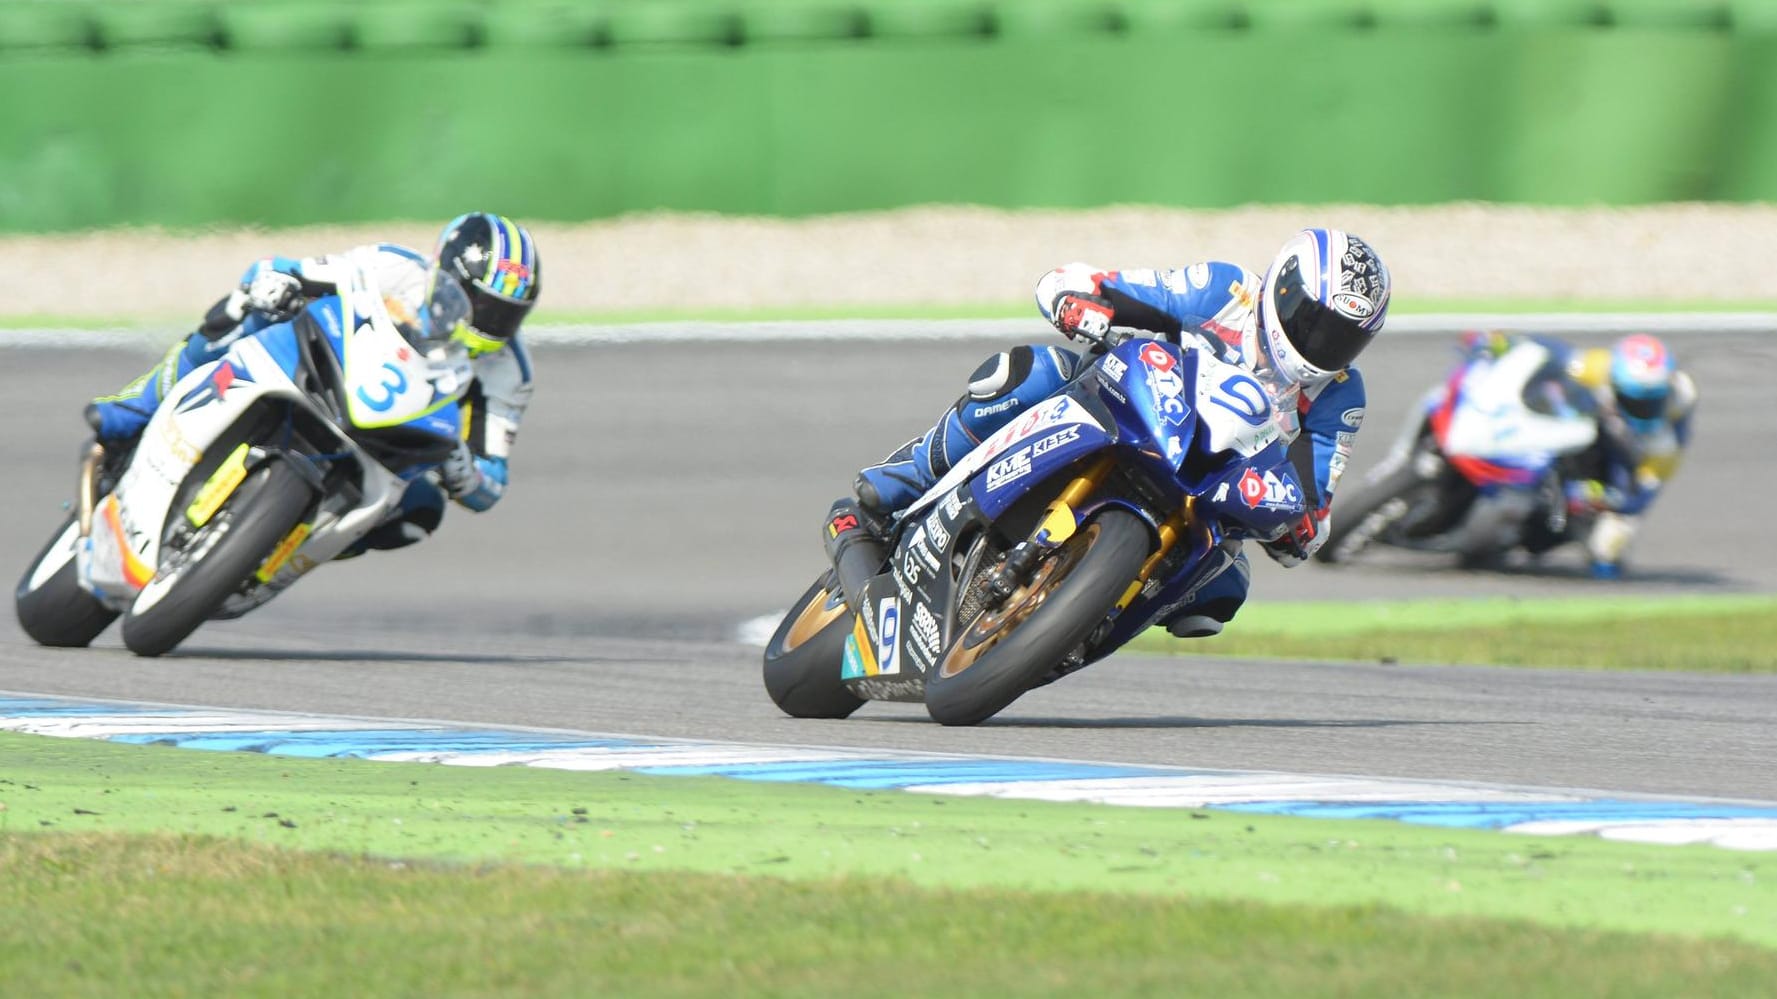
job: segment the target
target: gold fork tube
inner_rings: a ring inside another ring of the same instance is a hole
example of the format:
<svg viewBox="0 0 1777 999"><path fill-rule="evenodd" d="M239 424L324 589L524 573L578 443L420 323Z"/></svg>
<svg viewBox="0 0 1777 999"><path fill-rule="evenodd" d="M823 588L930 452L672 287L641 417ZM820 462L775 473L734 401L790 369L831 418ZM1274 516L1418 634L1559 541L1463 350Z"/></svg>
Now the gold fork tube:
<svg viewBox="0 0 1777 999"><path fill-rule="evenodd" d="M100 466L105 454L104 447L95 441L89 447L83 458L77 489L79 535L83 538L90 537L93 517L97 501L97 484Z"/></svg>

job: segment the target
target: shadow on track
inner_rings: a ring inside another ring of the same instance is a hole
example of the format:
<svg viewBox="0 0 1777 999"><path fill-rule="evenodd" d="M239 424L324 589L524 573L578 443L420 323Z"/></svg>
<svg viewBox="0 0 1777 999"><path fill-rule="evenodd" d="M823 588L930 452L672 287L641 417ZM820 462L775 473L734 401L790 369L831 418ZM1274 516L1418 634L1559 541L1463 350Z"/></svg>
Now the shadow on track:
<svg viewBox="0 0 1777 999"><path fill-rule="evenodd" d="M1036 717L995 718L984 722L978 728L1089 729L1205 729L1228 728L1331 729L1379 729L1399 727L1518 725L1531 723L1521 722L1478 720L1466 721L1444 721L1409 719L1363 719L1201 718L1184 716L1155 717L1080 718ZM922 716L855 717L849 724L872 723L913 723L927 725L934 723Z"/></svg>

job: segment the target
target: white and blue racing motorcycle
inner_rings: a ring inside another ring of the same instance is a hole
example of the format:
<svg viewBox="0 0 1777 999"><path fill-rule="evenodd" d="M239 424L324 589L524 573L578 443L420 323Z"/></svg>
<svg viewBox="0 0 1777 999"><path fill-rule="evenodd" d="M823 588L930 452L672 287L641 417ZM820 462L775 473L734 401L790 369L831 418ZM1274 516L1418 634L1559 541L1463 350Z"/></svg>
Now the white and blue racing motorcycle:
<svg viewBox="0 0 1777 999"><path fill-rule="evenodd" d="M447 456L460 438L459 402L473 379L467 352L451 335L470 316L468 298L450 277L438 278L417 309L414 296L388 294L369 267L348 267L334 295L310 302L295 318L234 342L222 357L189 372L165 396L133 448L90 446L80 470L73 513L23 574L14 599L18 620L29 637L46 646L85 647L121 615L123 642L138 655L155 656L175 648L206 620L238 617L267 602L313 569L341 554L397 512L408 484Z"/></svg>
<svg viewBox="0 0 1777 999"><path fill-rule="evenodd" d="M777 706L794 717L843 718L871 699L920 702L943 725L969 725L988 719L1027 691L1101 659L1191 600L1198 588L1230 565L1235 538L1272 538L1305 514L1306 492L1289 462L1271 401L1250 371L1222 362L1208 348L1121 337L1115 330L1097 358L1062 392L1040 403L977 446L899 517L888 545L840 541L860 529L857 513L836 505L825 530L832 567L792 606L764 651L763 682Z"/></svg>

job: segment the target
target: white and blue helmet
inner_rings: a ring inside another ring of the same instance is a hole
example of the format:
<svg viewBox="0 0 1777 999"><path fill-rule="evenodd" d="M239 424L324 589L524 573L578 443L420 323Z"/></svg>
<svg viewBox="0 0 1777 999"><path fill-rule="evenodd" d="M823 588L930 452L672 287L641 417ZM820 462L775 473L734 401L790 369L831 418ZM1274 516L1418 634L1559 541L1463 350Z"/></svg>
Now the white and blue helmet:
<svg viewBox="0 0 1777 999"><path fill-rule="evenodd" d="M1364 240L1339 230L1312 228L1302 230L1283 246L1264 278L1260 331L1278 372L1302 384L1315 384L1329 379L1348 366L1384 326L1391 290L1391 278L1379 255Z"/></svg>

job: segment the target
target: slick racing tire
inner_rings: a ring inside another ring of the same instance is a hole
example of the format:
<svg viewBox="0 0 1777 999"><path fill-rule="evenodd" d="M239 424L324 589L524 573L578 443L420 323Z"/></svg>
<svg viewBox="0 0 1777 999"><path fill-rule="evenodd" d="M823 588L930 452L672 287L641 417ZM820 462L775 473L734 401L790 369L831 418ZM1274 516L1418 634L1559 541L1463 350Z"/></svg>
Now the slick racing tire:
<svg viewBox="0 0 1777 999"><path fill-rule="evenodd" d="M15 595L15 610L20 626L31 639L45 647L86 647L118 616L118 612L109 609L78 585L74 544L78 537L78 524L70 517L33 561L19 582Z"/></svg>
<svg viewBox="0 0 1777 999"><path fill-rule="evenodd" d="M839 719L846 718L866 702L852 693L840 679L844 644L854 619L841 596L829 589L831 573L815 583L786 614L767 646L763 658L763 678L766 689L779 708L793 717Z"/></svg>
<svg viewBox="0 0 1777 999"><path fill-rule="evenodd" d="M140 656L157 656L172 649L205 622L249 577L302 520L314 494L302 476L282 460L273 460L253 470L218 512L177 551L162 551L160 569L138 596L121 623L125 645Z"/></svg>
<svg viewBox="0 0 1777 999"><path fill-rule="evenodd" d="M1031 578L996 608L985 608L968 621L959 622L951 646L926 675L925 700L930 717L946 726L974 725L996 714L1048 675L1104 621L1151 552L1151 533L1144 520L1125 510L1110 507L1085 524L1032 572Z"/></svg>
<svg viewBox="0 0 1777 999"><path fill-rule="evenodd" d="M1334 505L1327 538L1314 557L1323 563L1334 564L1347 562L1364 551L1378 539L1386 540L1395 526L1412 509L1411 494L1426 481L1415 470L1410 460L1379 480L1366 483L1344 503Z"/></svg>

